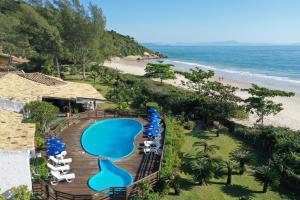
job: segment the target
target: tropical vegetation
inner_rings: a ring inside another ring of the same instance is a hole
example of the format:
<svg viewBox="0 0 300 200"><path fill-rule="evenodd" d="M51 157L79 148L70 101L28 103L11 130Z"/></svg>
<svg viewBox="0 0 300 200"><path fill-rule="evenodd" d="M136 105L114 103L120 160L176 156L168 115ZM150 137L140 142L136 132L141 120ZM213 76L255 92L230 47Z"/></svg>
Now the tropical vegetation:
<svg viewBox="0 0 300 200"><path fill-rule="evenodd" d="M83 78L86 78L86 72L89 68L91 62L96 63L103 63L104 60L114 56L143 55L144 52L153 53L152 51L140 45L131 36L124 36L113 31L109 31L105 30L106 19L101 9L97 6L90 3L87 10L79 1L68 0L64 1L32 0L19 1L15 0L0 0L0 46L3 52L12 55L20 56L29 58L31 62L18 67L28 72L33 71L39 71L44 73L63 77L64 69L64 64L73 65L72 70L82 74Z"/></svg>

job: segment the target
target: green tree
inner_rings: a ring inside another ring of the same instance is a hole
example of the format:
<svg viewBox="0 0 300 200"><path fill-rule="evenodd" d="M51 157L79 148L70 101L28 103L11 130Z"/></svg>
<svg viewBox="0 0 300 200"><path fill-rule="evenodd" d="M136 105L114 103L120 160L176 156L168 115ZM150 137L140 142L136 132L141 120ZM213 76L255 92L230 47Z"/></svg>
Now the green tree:
<svg viewBox="0 0 300 200"><path fill-rule="evenodd" d="M12 193L13 191L14 195L12 199L13 200L31 200L32 194L28 189L27 186L23 185L21 186L12 188Z"/></svg>
<svg viewBox="0 0 300 200"><path fill-rule="evenodd" d="M227 185L231 185L232 183L232 173L234 166L234 164L230 161L224 161L224 164L227 169L227 179L226 183Z"/></svg>
<svg viewBox="0 0 300 200"><path fill-rule="evenodd" d="M34 8L27 4L21 4L20 9L18 13L19 18L21 22L18 28L20 33L27 38L30 44L34 49L38 53L43 55L48 55L51 60L55 63L57 70L58 77L60 75L60 71L59 58L62 51L62 40L60 36L59 30L54 26L50 25L46 19L37 12Z"/></svg>
<svg viewBox="0 0 300 200"><path fill-rule="evenodd" d="M260 166L262 167L257 167L254 173L254 176L257 181L262 183L263 185L263 192L266 193L270 184L275 183L278 179L278 172L274 170L271 166Z"/></svg>
<svg viewBox="0 0 300 200"><path fill-rule="evenodd" d="M130 86L119 80L113 85L113 86L111 90L109 91L107 96L108 96L110 100L118 104L118 108L121 110L127 109L128 108L130 103L133 99L135 95L135 93L134 88Z"/></svg>
<svg viewBox="0 0 300 200"><path fill-rule="evenodd" d="M207 181L216 176L217 176L218 172L220 169L221 159L219 158L205 157L200 158L192 159L189 164L190 166L190 172L192 175L195 181L196 181L201 185L205 184Z"/></svg>
<svg viewBox="0 0 300 200"><path fill-rule="evenodd" d="M86 66L90 61L94 61L98 63L103 62L104 58L101 53L103 49L105 33L104 26L105 28L105 19L103 15L102 10L98 7L92 4L89 5L89 10L86 10L82 4L78 1L68 2L70 1L63 1L57 2L61 15L61 20L62 28L61 32L66 44L72 55L73 62L81 64L83 78L86 79Z"/></svg>
<svg viewBox="0 0 300 200"><path fill-rule="evenodd" d="M230 156L231 160L232 160L239 163L240 171L241 176L243 173L244 175L245 169L245 164L250 161L251 157L250 151L249 151L245 149L237 149L233 151L230 154Z"/></svg>
<svg viewBox="0 0 300 200"><path fill-rule="evenodd" d="M176 77L174 71L173 72L171 68L173 65L169 64L165 64L159 63L158 64L152 63L148 63L145 70L146 72L145 76L148 77L155 78L159 78L162 86L163 81L162 83L163 80L171 79L175 79Z"/></svg>
<svg viewBox="0 0 300 200"><path fill-rule="evenodd" d="M285 97L290 97L295 95L294 93L277 90L273 90L255 85L256 84L252 84L252 87L248 89L244 89L244 91L246 91L252 96L245 100L247 110L251 112L251 113L255 113L258 117L258 118L257 122L261 122L262 127L264 124L264 118L269 115L273 114L274 115L278 114L279 112L283 110L282 104L280 103L276 103L273 101L268 98L270 98L278 96Z"/></svg>
<svg viewBox="0 0 300 200"><path fill-rule="evenodd" d="M183 76L189 80L185 82L182 83L191 89L195 91L200 94L200 93L204 92L202 91L202 87L207 83L210 78L214 76L214 72L211 70L207 71L207 72L203 70L198 67L194 68L196 69L190 69L190 72L182 72Z"/></svg>
<svg viewBox="0 0 300 200"><path fill-rule="evenodd" d="M132 199L135 200L158 200L160 199L158 195L156 195L153 191L153 189L151 185L148 181L143 181L139 184L138 188L139 186L138 194Z"/></svg>
<svg viewBox="0 0 300 200"><path fill-rule="evenodd" d="M89 75L89 77L93 80L93 84L95 88L96 82L97 77L98 79L98 73L95 71L91 71Z"/></svg>
<svg viewBox="0 0 300 200"><path fill-rule="evenodd" d="M30 165L32 177L35 180L45 180L47 179L49 174L48 173L47 160L45 158L41 157L42 158L36 158L32 159Z"/></svg>
<svg viewBox="0 0 300 200"><path fill-rule="evenodd" d="M195 142L193 145L193 147L196 147L203 146L204 149L203 150L204 153L215 153L217 149L218 151L219 147L215 145L210 145L206 142L208 141L203 140L201 141Z"/></svg>
<svg viewBox="0 0 300 200"><path fill-rule="evenodd" d="M201 108L204 119L208 125L212 120L223 121L224 119L228 119L235 116L236 112L236 110L240 108L239 104L242 100L240 97L236 96L235 91L236 93L237 88L229 85L223 85L222 83L216 82L207 82L206 84L202 86L202 91L203 91L199 96L198 94L199 103L199 107Z"/></svg>
<svg viewBox="0 0 300 200"><path fill-rule="evenodd" d="M47 102L33 101L34 102L27 103L25 106L26 113L27 115L27 119L37 123L44 129L50 121L51 121L56 118L58 113L59 113L59 109L51 104Z"/></svg>

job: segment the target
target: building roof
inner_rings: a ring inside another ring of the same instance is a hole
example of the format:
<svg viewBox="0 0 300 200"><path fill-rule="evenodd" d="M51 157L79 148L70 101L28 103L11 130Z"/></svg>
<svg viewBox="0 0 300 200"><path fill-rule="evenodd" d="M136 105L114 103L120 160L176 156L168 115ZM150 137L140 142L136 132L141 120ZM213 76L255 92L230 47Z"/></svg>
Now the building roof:
<svg viewBox="0 0 300 200"><path fill-rule="evenodd" d="M68 82L54 77L48 76L38 73L31 73L25 74L20 72L16 73L0 73L0 99L12 100L20 102L25 103L32 101L40 100L44 97L49 97L61 99L71 99L84 98L98 100L105 100L105 98L93 87L89 84L82 83Z"/></svg>
<svg viewBox="0 0 300 200"><path fill-rule="evenodd" d="M22 57L11 56L7 54L1 53L0 52L0 57L3 57L9 59L11 57L12 58L12 62L17 63L28 63L31 61L27 59Z"/></svg>
<svg viewBox="0 0 300 200"><path fill-rule="evenodd" d="M28 150L34 148L34 146L35 124L29 123L22 123L22 115L17 113L4 110L0 109L0 149L11 150Z"/></svg>

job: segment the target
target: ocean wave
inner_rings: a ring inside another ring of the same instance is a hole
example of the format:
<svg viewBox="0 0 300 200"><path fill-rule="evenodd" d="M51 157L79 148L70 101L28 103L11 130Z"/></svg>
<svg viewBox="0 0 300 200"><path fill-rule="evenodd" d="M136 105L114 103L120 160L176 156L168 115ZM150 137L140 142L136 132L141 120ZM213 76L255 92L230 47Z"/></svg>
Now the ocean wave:
<svg viewBox="0 0 300 200"><path fill-rule="evenodd" d="M263 74L250 72L236 69L237 70L229 69L222 69L207 65L200 64L198 63L182 61L176 60L166 59L167 62L182 64L188 66L197 67L215 71L221 73L238 74L236 75L242 76L246 76L254 78L264 79L268 79L270 80L286 82L296 84L300 86L300 80L290 79L292 78L281 76L276 76Z"/></svg>

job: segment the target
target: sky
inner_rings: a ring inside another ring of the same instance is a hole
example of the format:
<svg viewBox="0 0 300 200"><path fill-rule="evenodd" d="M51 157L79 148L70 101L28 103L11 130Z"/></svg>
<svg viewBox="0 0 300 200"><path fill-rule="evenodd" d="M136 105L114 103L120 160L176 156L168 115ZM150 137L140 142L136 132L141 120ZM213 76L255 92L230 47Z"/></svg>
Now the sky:
<svg viewBox="0 0 300 200"><path fill-rule="evenodd" d="M134 37L137 41L145 43L199 43L203 42L236 41L254 43L272 43L279 44L296 43L300 42L300 0L91 0L91 2L101 7L107 19L106 29L110 30L114 30L120 33ZM90 0L81 0L86 6Z"/></svg>

